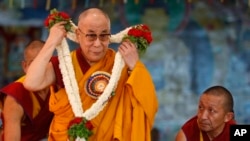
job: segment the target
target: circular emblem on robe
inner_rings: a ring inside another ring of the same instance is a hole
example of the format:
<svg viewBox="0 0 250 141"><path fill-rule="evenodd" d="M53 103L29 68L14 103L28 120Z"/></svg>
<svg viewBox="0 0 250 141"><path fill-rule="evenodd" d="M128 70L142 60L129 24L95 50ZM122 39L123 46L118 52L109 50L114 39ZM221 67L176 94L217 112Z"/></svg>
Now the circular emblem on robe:
<svg viewBox="0 0 250 141"><path fill-rule="evenodd" d="M106 72L100 71L96 71L98 72L93 73L87 81L86 83L85 90L88 95L93 98L96 99L102 94L105 88L109 82L110 76L110 74Z"/></svg>

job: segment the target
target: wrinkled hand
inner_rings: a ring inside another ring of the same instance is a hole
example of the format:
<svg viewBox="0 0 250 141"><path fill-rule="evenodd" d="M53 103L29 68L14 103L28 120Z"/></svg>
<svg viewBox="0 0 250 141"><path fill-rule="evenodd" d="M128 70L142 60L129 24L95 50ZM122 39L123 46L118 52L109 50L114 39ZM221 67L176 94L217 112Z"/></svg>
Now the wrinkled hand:
<svg viewBox="0 0 250 141"><path fill-rule="evenodd" d="M63 38L66 37L67 32L66 31L64 25L65 24L67 23L64 20L63 22L59 22L55 24L50 28L49 35L47 41L48 42L55 46L60 45Z"/></svg>
<svg viewBox="0 0 250 141"><path fill-rule="evenodd" d="M133 71L133 67L134 68L136 63L139 59L139 55L137 50L135 44L134 44L130 41L128 40L126 40L122 42L118 49L118 50L121 54L125 62L131 71L132 69Z"/></svg>

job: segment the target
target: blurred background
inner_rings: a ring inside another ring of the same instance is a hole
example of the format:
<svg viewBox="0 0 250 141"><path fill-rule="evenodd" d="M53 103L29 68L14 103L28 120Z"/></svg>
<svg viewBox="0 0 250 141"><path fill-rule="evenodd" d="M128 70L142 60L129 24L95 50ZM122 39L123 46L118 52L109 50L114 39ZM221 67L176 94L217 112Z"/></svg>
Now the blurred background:
<svg viewBox="0 0 250 141"><path fill-rule="evenodd" d="M153 33L153 42L145 54L141 59L146 65L152 75L156 88L159 101L159 110L156 116L154 133L158 134L160 138L155 137L152 141L172 141L183 123L196 113L197 105L200 94L207 88L214 85L222 85L229 89L232 93L235 101L235 112L237 122L241 124L250 124L250 16L250 2L247 0L42 0L0 0L0 88L15 80L23 74L21 67L22 52L26 44L33 39L39 39L46 40L49 31L44 27L44 20L48 15L50 10L56 8L60 11L66 12L71 16L74 23L77 23L77 18L79 13L86 8L99 6L104 9L110 16L112 23L112 35L130 26L143 23L149 25ZM79 46L75 43L69 41L72 50ZM117 45L111 45L115 50Z"/></svg>

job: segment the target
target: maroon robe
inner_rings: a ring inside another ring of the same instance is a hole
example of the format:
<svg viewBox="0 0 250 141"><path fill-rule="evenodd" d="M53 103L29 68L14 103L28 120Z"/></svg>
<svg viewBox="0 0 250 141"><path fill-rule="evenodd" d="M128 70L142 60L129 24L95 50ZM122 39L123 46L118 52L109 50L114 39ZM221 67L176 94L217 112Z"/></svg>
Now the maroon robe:
<svg viewBox="0 0 250 141"><path fill-rule="evenodd" d="M200 130L198 126L197 120L197 116L195 116L185 123L182 127L182 129L187 139L187 141L200 141ZM231 121L226 122L223 132L215 138L214 137L213 141L230 141L230 125L232 125L236 124L234 120L229 120ZM210 141L209 138L206 133L202 131L203 141Z"/></svg>
<svg viewBox="0 0 250 141"><path fill-rule="evenodd" d="M53 113L49 111L49 94L45 100L43 100L37 95L35 93L34 95L38 101L41 109L40 110L37 115L33 117L33 111L34 109L32 105L33 101L32 100L31 93L25 89L22 83L16 81L6 86L0 90L2 96L3 95L8 95L13 97L22 107L24 111L24 119L22 120L21 131L21 141L38 141L46 137L48 134L50 124L53 117Z"/></svg>
<svg viewBox="0 0 250 141"><path fill-rule="evenodd" d="M59 61L57 56L53 56L51 59L51 63L53 64L54 72L55 70L56 80L56 85L60 87L60 88L64 88L64 85L62 76L61 71L59 67ZM83 73L86 73L87 71L90 67L90 66L87 62L85 58L83 56L81 52L81 48L79 47L80 48L76 49L76 54L78 62L80 65L80 67Z"/></svg>

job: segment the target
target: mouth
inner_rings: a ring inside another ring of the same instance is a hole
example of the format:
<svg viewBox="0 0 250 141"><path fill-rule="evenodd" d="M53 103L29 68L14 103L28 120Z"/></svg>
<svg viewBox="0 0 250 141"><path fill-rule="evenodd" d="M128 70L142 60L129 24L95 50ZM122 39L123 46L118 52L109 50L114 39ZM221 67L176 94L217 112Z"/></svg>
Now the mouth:
<svg viewBox="0 0 250 141"><path fill-rule="evenodd" d="M210 124L207 122L201 121L199 122L198 123L199 127L202 129L210 127Z"/></svg>
<svg viewBox="0 0 250 141"><path fill-rule="evenodd" d="M103 51L99 49L100 50L91 50L92 53L97 54L101 53Z"/></svg>
<svg viewBox="0 0 250 141"><path fill-rule="evenodd" d="M92 51L93 56L94 55L98 55L97 56L102 53L100 52L102 51Z"/></svg>

